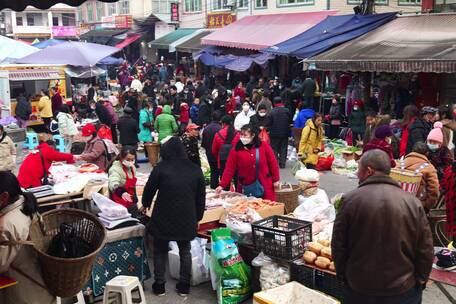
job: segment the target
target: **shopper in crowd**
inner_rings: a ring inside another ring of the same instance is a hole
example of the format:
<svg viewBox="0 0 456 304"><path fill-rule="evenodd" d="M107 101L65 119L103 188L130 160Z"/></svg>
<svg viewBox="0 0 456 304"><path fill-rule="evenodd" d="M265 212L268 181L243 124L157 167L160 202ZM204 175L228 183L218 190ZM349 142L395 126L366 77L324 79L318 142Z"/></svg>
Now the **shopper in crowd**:
<svg viewBox="0 0 456 304"><path fill-rule="evenodd" d="M340 133L340 127L342 124L343 118L341 104L340 104L337 96L333 96L330 107L328 120L329 122L329 138L332 139L338 138Z"/></svg>
<svg viewBox="0 0 456 304"><path fill-rule="evenodd" d="M190 108L189 113L191 120L192 124L193 123L199 124L198 120L198 116L200 100L199 98L195 98Z"/></svg>
<svg viewBox="0 0 456 304"><path fill-rule="evenodd" d="M287 156L288 146L288 138L290 134L290 125L292 121L292 117L289 111L282 102L281 97L278 96L274 98L274 107L270 114L269 131L271 146L276 156L280 168L285 168Z"/></svg>
<svg viewBox="0 0 456 304"><path fill-rule="evenodd" d="M47 129L49 130L50 124L53 116L52 109L52 103L49 97L47 92L41 89L40 93L41 97L38 103L38 108L40 112L40 116L44 123Z"/></svg>
<svg viewBox="0 0 456 304"><path fill-rule="evenodd" d="M153 104L150 98L147 98L143 103L143 107L140 112L139 123L139 131L138 138L140 142L146 143L153 142L152 134L154 117L153 116Z"/></svg>
<svg viewBox="0 0 456 304"><path fill-rule="evenodd" d="M139 76L134 76L134 78L131 83L130 88L134 90L138 93L142 92L143 90L143 86L141 82L138 77Z"/></svg>
<svg viewBox="0 0 456 304"><path fill-rule="evenodd" d="M378 149L383 151L389 155L390 159L390 166L394 168L396 165L393 154L393 149L391 145L393 134L391 128L387 125L383 125L376 128L374 134L374 138L363 146L363 154L371 150Z"/></svg>
<svg viewBox="0 0 456 304"><path fill-rule="evenodd" d="M443 131L444 139L443 145L447 147L451 152L454 157L454 152L456 144L456 117L453 117L453 112L452 108L448 105L444 105L439 108L439 115L443 126L442 131Z"/></svg>
<svg viewBox="0 0 456 304"><path fill-rule="evenodd" d="M237 85L233 92L233 97L239 97L241 103L242 102L243 102L246 96L246 89L242 81L239 81Z"/></svg>
<svg viewBox="0 0 456 304"><path fill-rule="evenodd" d="M370 111L366 113L366 127L365 132L363 138L363 144L367 144L369 142L374 138L374 134L375 128L377 124L377 116L375 112L371 111Z"/></svg>
<svg viewBox="0 0 456 304"><path fill-rule="evenodd" d="M197 124L188 124L184 134L181 137L182 143L184 144L185 150L187 154L188 159L200 167L201 167L201 162L199 152L199 147L198 143L200 128Z"/></svg>
<svg viewBox="0 0 456 304"><path fill-rule="evenodd" d="M7 243L0 246L0 273L4 276L13 278L20 283L0 290L0 300L4 303L29 304L27 303L52 304L57 302L55 296L51 295L44 282L42 276L39 261L35 251L32 246L14 244L18 242L29 240L30 227L33 220L37 218L37 201L33 194L27 192L23 192L16 177L10 172L0 171L0 217L0 243Z"/></svg>
<svg viewBox="0 0 456 304"><path fill-rule="evenodd" d="M180 114L178 120L180 126L180 130L181 132L185 132L187 126L188 126L190 119L189 107L187 103L186 102L182 102L180 106Z"/></svg>
<svg viewBox="0 0 456 304"><path fill-rule="evenodd" d="M141 91L145 94L150 98L155 98L155 86L150 78L146 78L146 79L143 85L143 90Z"/></svg>
<svg viewBox="0 0 456 304"><path fill-rule="evenodd" d="M308 120L313 118L315 114L315 112L313 108L311 108L310 104L306 103L301 103L301 104L297 106L299 111L294 121L294 128L296 128L301 129L305 127Z"/></svg>
<svg viewBox="0 0 456 304"><path fill-rule="evenodd" d="M214 140L212 146L212 152L213 156L217 159L218 167L220 172L220 176L222 176L230 153L233 147L235 147L239 139L239 133L234 128L233 122L233 118L228 115L222 116L222 129L215 135Z"/></svg>
<svg viewBox="0 0 456 304"><path fill-rule="evenodd" d="M109 114L109 115L111 119L111 125L109 125L112 135L112 140L114 144L117 144L118 142L117 125L119 118L119 117L116 111L109 100L107 99L103 101L103 104Z"/></svg>
<svg viewBox="0 0 456 304"><path fill-rule="evenodd" d="M133 110L132 116L135 120L139 122L139 102L138 95L134 89L132 88L130 88L127 95L126 99L126 103L125 106L127 106Z"/></svg>
<svg viewBox="0 0 456 304"><path fill-rule="evenodd" d="M198 166L188 160L184 146L179 138L173 137L161 146L160 155L162 159L152 171L144 189L142 204L144 208L150 208L154 197L158 191L153 210L148 232L154 237L153 255L154 271L154 282L152 286L154 294L160 296L165 294L165 273L169 248L168 245L169 241L176 241L179 248L180 264L180 277L176 287L178 294L184 296L189 295L192 264L191 247L190 243L197 235L198 222L202 219L205 207L205 183L202 171Z"/></svg>
<svg viewBox="0 0 456 304"><path fill-rule="evenodd" d="M398 183L389 176L391 169L389 156L381 150L372 150L365 153L360 160L358 173L359 179L359 187L343 196L341 209L335 219L332 241L332 251L337 275L345 282L346 290L345 302L350 304L381 303L421 303L422 292L429 277L433 263L434 253L432 235L424 208L417 198L402 190ZM387 218L388 224L384 223Z"/></svg>
<svg viewBox="0 0 456 304"><path fill-rule="evenodd" d="M255 76L251 75L250 75L248 83L247 81L246 90L246 96L252 97L253 90L257 87L257 82Z"/></svg>
<svg viewBox="0 0 456 304"><path fill-rule="evenodd" d="M165 105L161 114L157 116L155 120L154 127L155 129L158 133L158 138L159 144L165 138L173 135L178 131L178 127L175 119L173 115L171 115L171 108L169 105Z"/></svg>
<svg viewBox="0 0 456 304"><path fill-rule="evenodd" d="M443 126L441 122L435 122L434 127L429 133L426 141L428 148L430 152L428 157L432 164L437 170L439 180L442 180L445 170L445 169L451 165L453 161L453 157L450 151L447 147L443 145L444 139L442 130Z"/></svg>
<svg viewBox="0 0 456 304"><path fill-rule="evenodd" d="M53 87L52 90L53 95L51 99L52 106L52 110L54 117L56 117L60 111L61 108L64 103L62 96L61 96L57 87Z"/></svg>
<svg viewBox="0 0 456 304"><path fill-rule="evenodd" d="M307 77L304 81L302 85L302 94L304 98L304 102L310 106L312 108L314 108L314 99L315 93L317 90L317 85L315 81L310 77Z"/></svg>
<svg viewBox="0 0 456 304"><path fill-rule="evenodd" d="M402 131L400 143L400 149L399 153L401 157L402 156L406 155L407 151L407 147L409 135L409 130L410 126L414 123L417 117L418 113L418 108L414 105L409 105L404 108L403 113L403 118L401 122L401 127Z"/></svg>
<svg viewBox="0 0 456 304"><path fill-rule="evenodd" d="M59 152L49 145L48 143L52 142L52 138L49 134L39 133L38 138L39 144L36 150L34 150L30 153L27 156L23 161L19 169L18 175L18 179L21 187L25 189L41 186L47 182L45 179L49 174L49 169L54 161L64 161L71 164L78 160L78 157L74 157L72 154Z"/></svg>
<svg viewBox="0 0 456 304"><path fill-rule="evenodd" d="M259 106L255 115L251 116L250 120L250 124L255 128L261 131L261 130L265 129L267 130L270 124L270 117L267 112L267 106L263 104Z"/></svg>
<svg viewBox="0 0 456 304"><path fill-rule="evenodd" d="M16 154L17 154L15 145L11 138L9 137L4 129L3 125L0 125L0 171L14 171L16 167Z"/></svg>
<svg viewBox="0 0 456 304"><path fill-rule="evenodd" d="M322 126L322 115L319 113L315 113L312 119L308 120L305 127L303 128L299 146L298 155L303 161L307 168L314 169L318 161L318 153L321 152L322 146L322 142L324 135L324 130Z"/></svg>
<svg viewBox="0 0 456 304"><path fill-rule="evenodd" d="M251 108L249 103L246 100L242 105L242 111L238 114L237 115L235 119L234 124L235 129L239 131L243 126L249 124L250 122L250 117L254 115L255 113Z"/></svg>
<svg viewBox="0 0 456 304"><path fill-rule="evenodd" d="M104 107L102 103L93 100L89 102L90 109L96 114L100 123L110 127L112 123L112 119L110 114L106 108Z"/></svg>
<svg viewBox="0 0 456 304"><path fill-rule="evenodd" d="M437 202L439 197L439 181L436 168L430 163L428 158L429 152L427 145L421 142L417 142L414 147L413 150L410 154L406 155L403 163L404 169L410 170L422 174L421 184L417 194L427 213Z"/></svg>
<svg viewBox="0 0 456 304"><path fill-rule="evenodd" d="M211 119L211 112L212 114L211 108L211 104L209 104L213 101L207 97L203 97L200 101L198 109L198 114L197 123L202 127L206 126L210 121Z"/></svg>
<svg viewBox="0 0 456 304"><path fill-rule="evenodd" d="M221 114L218 110L212 113L212 122L204 128L202 135L202 141L201 145L205 150L208 161L210 168L210 187L213 189L217 188L219 181L220 173L218 164L218 160L217 156L212 153L212 148L216 134L222 129L221 120Z"/></svg>
<svg viewBox="0 0 456 304"><path fill-rule="evenodd" d="M259 106L263 105L266 107L268 115L270 113L273 107L273 104L269 98L269 94L267 92L263 92L263 93L260 100L256 105L256 110L258 111Z"/></svg>
<svg viewBox="0 0 456 304"><path fill-rule="evenodd" d="M280 177L279 167L273 151L269 144L260 141L258 134L258 130L254 129L251 125L246 125L241 128L240 137L234 148L230 153L220 182L220 186L216 189L218 193L229 187L236 173L238 174L238 180L237 191L244 192L245 188L257 182L262 185L263 191L261 198L275 201L275 193L274 188L279 185Z"/></svg>
<svg viewBox="0 0 456 304"><path fill-rule="evenodd" d="M414 122L409 126L408 131L409 131L407 143L407 147L406 152L407 154L411 152L414 145L418 142L426 142L427 137L429 133L432 129L434 123L436 119L436 115L438 111L436 108L426 106L421 109L420 113L420 117L416 118Z"/></svg>
<svg viewBox="0 0 456 304"><path fill-rule="evenodd" d="M195 98L201 98L206 93L207 89L203 83L202 81L197 81L196 84L195 94Z"/></svg>
<svg viewBox="0 0 456 304"><path fill-rule="evenodd" d="M20 93L18 97L17 98L17 102L16 106L15 113L19 128L27 128L27 124L31 114L32 114L32 109L30 101L24 95L24 93Z"/></svg>
<svg viewBox="0 0 456 304"><path fill-rule="evenodd" d="M136 120L132 117L133 111L128 107L124 107L124 115L120 118L118 122L119 136L119 143L123 146L127 146L134 147L136 151L138 145L138 133L140 133L140 129L138 124ZM135 166L138 167L137 163L135 163ZM135 158L136 160L136 153Z"/></svg>
<svg viewBox="0 0 456 304"><path fill-rule="evenodd" d="M70 109L68 105L64 104L61 108L59 113L57 115L59 134L64 138L66 151L70 151L75 136L79 134L79 132L73 117L70 113Z"/></svg>
<svg viewBox="0 0 456 304"><path fill-rule="evenodd" d="M97 165L100 170L105 171L108 165L108 149L106 145L102 139L98 137L96 128L93 124L89 123L82 128L81 132L82 136L86 138L86 145L84 150L82 154L75 158Z"/></svg>
<svg viewBox="0 0 456 304"><path fill-rule="evenodd" d="M364 136L366 125L366 119L365 114L362 108L362 103L359 101L355 101L353 104L353 110L350 115L349 118L349 126L352 131L353 137L353 146L357 145L358 142L362 142L362 140Z"/></svg>
<svg viewBox="0 0 456 304"><path fill-rule="evenodd" d="M136 151L135 147L127 146L123 146L116 160L114 161L109 169L109 180L108 184L111 200L127 208L130 213L135 217L138 217L138 212L136 190L136 180L137 182L135 165L136 157Z"/></svg>

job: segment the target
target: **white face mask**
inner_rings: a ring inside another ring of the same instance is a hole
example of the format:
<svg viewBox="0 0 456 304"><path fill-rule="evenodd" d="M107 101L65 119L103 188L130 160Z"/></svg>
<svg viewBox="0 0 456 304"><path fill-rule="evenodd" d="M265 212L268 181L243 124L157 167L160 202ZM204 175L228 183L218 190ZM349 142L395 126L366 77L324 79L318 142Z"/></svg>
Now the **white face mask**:
<svg viewBox="0 0 456 304"><path fill-rule="evenodd" d="M242 108L244 112L248 112L250 108L248 105L243 105L243 107Z"/></svg>
<svg viewBox="0 0 456 304"><path fill-rule="evenodd" d="M129 168L133 167L135 164L135 163L136 162L132 161L123 160L122 163L123 165Z"/></svg>
<svg viewBox="0 0 456 304"><path fill-rule="evenodd" d="M266 113L264 112L260 112L257 114L261 117L267 116L266 115Z"/></svg>
<svg viewBox="0 0 456 304"><path fill-rule="evenodd" d="M252 142L252 138L248 137L240 137L240 141L241 141L243 145L247 145L251 143Z"/></svg>
<svg viewBox="0 0 456 304"><path fill-rule="evenodd" d="M96 109L96 106L91 106L91 109L94 110Z"/></svg>

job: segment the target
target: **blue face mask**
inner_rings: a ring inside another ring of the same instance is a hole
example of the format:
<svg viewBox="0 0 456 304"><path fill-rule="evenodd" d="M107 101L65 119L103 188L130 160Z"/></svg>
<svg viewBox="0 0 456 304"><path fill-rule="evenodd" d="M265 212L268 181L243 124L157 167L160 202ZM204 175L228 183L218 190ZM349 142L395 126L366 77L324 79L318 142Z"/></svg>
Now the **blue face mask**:
<svg viewBox="0 0 456 304"><path fill-rule="evenodd" d="M439 145L437 144L432 144L428 143L427 145L430 151L434 152L438 150L439 149Z"/></svg>

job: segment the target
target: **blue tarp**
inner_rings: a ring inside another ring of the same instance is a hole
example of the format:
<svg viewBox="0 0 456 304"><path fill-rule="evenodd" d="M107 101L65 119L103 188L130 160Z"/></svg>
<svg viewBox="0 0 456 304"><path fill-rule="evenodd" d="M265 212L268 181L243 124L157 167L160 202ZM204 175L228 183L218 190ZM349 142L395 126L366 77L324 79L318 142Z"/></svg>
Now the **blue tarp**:
<svg viewBox="0 0 456 304"><path fill-rule="evenodd" d="M262 52L258 53L240 56L231 54L226 54L224 50L214 46L209 46L193 55L194 60L200 60L204 65L217 67L218 68L222 68L234 71L241 72L248 70L252 65L254 63L261 65L267 63L267 61L275 58L275 56L271 54Z"/></svg>
<svg viewBox="0 0 456 304"><path fill-rule="evenodd" d="M48 48L47 47L63 43L63 42L67 42L64 40L52 39L48 39L31 45L40 49Z"/></svg>
<svg viewBox="0 0 456 304"><path fill-rule="evenodd" d="M397 12L387 13L371 15L349 15L329 16L324 20L306 31L298 35L283 42L263 50L265 52L280 55L294 56L301 59L305 59L318 54L340 44L365 34L390 21L396 18Z"/></svg>

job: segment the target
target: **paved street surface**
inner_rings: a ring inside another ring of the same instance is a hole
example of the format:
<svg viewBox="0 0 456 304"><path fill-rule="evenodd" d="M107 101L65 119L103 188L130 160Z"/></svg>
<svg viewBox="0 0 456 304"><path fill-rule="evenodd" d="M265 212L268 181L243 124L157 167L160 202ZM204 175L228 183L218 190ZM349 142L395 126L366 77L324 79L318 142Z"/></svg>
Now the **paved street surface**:
<svg viewBox="0 0 456 304"><path fill-rule="evenodd" d="M184 298L177 295L174 290L176 281L172 279L169 279L166 287L168 293L163 297L157 297L152 294L151 286L153 282L152 279L145 282L145 292L148 303L166 304L183 303L213 304L217 302L215 291L212 291L210 283L191 288L191 293L188 297ZM338 193L344 193L356 188L358 181L330 173L321 174L320 187L325 190L330 198ZM436 285L431 283L424 292L423 300L423 304L452 304L439 289ZM296 181L290 171L291 165L288 165L286 169L282 169L281 172L282 181L292 183ZM456 288L448 285L443 285L448 292L454 297L456 298ZM139 170L142 172L147 172L150 168L149 164L141 164L141 168ZM150 264L152 268L152 260ZM251 304L251 301L246 302Z"/></svg>

